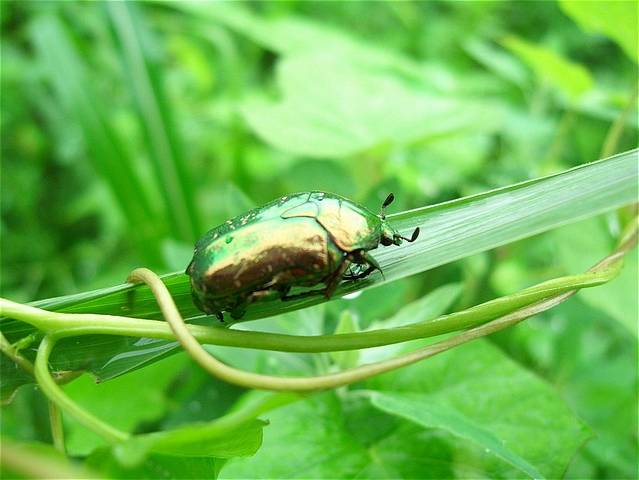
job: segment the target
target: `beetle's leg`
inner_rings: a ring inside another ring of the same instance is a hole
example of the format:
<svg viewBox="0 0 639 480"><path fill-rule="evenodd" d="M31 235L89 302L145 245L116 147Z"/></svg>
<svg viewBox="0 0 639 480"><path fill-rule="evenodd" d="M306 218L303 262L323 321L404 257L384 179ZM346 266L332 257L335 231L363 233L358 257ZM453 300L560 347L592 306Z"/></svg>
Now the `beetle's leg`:
<svg viewBox="0 0 639 480"><path fill-rule="evenodd" d="M355 280L364 278L371 274L375 270L377 270L384 276L383 272L378 262L367 251L361 250L352 254L354 263L359 264L364 264L369 266L362 272L357 274L344 276L344 280Z"/></svg>
<svg viewBox="0 0 639 480"><path fill-rule="evenodd" d="M234 319L238 319L244 316L249 305L255 302L269 300L286 299L285 297L290 289L290 287L280 288L272 287L255 291L238 301L230 310L231 315Z"/></svg>
<svg viewBox="0 0 639 480"><path fill-rule="evenodd" d="M285 300L289 297L289 293L291 289L291 286L289 285L285 285L287 286L281 286L279 289L280 298L281 300Z"/></svg>
<svg viewBox="0 0 639 480"><path fill-rule="evenodd" d="M219 311L218 312L214 312L216 313L214 314L218 320L222 323L226 323L224 321L223 313Z"/></svg>
<svg viewBox="0 0 639 480"><path fill-rule="evenodd" d="M230 311L231 317L236 320L240 319L245 313L247 309L249 302L247 298L241 298L232 308Z"/></svg>
<svg viewBox="0 0 639 480"><path fill-rule="evenodd" d="M373 272L376 268L373 266L368 266L365 270L359 273L346 275L343 278L343 280L349 281L362 279L365 278Z"/></svg>
<svg viewBox="0 0 639 480"><path fill-rule="evenodd" d="M367 264L374 269L379 271L382 275L383 277L383 272L380 265L379 264L375 258L366 251L360 251L359 253L359 257L364 260L366 264Z"/></svg>
<svg viewBox="0 0 639 480"><path fill-rule="evenodd" d="M325 297L328 299L332 296L335 290L342 280L347 269L351 262L351 254L345 256L340 264L336 270L329 277L326 282L326 288L324 292Z"/></svg>

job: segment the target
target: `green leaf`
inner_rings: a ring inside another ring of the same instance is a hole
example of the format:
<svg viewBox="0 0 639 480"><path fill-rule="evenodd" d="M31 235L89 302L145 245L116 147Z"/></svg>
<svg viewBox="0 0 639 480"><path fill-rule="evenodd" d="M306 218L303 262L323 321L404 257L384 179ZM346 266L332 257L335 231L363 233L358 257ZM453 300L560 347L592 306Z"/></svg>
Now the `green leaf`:
<svg viewBox="0 0 639 480"><path fill-rule="evenodd" d="M150 434L134 436L129 440L114 447L114 454L120 463L126 466L138 465L146 461L149 452L184 457L197 457L228 458L253 455L259 448L262 442L262 431L266 423L258 420L252 420L236 428L220 432L219 428L211 428L211 424L193 424L174 430L168 430Z"/></svg>
<svg viewBox="0 0 639 480"><path fill-rule="evenodd" d="M487 455L482 463L487 472L502 471L498 476L507 475L508 468L504 465L498 466L497 458L533 478L559 478L573 456L590 434L586 426L575 417L559 396L550 386L523 369L486 341L476 341L419 364L367 381L365 387L375 391L368 393L374 406L384 411L404 418L424 427L444 429L456 436L474 443L481 447Z"/></svg>
<svg viewBox="0 0 639 480"><path fill-rule="evenodd" d="M111 382L96 384L90 377L85 375L65 387L65 392L76 402L100 418L107 420L111 425L124 431L133 432L138 426L161 418L165 413L169 405L169 400L166 396L166 389L183 367L188 364L186 356L181 355L164 360L146 368L115 379ZM68 452L73 455L87 455L97 447L107 444L102 438L77 422L70 416L65 416L66 436L66 444Z"/></svg>
<svg viewBox="0 0 639 480"><path fill-rule="evenodd" d="M600 310L584 303L582 292L576 297L537 317L495 336L500 348L508 352L521 364L529 365L562 390L561 394L573 411L591 427L595 437L579 451L565 478L632 478L636 475L637 455L636 425L637 421L637 343L635 335L629 335L627 329Z"/></svg>
<svg viewBox="0 0 639 480"><path fill-rule="evenodd" d="M399 393L375 393L370 393L371 401L376 407L388 413L399 415L424 427L445 429L462 438L472 441L485 448L487 453L491 453L514 466L531 478L543 478L536 468L523 458L506 447L500 439L493 434L490 430L468 418L457 410L448 407L441 402L434 403L430 401L428 395Z"/></svg>
<svg viewBox="0 0 639 480"><path fill-rule="evenodd" d="M576 100L583 94L591 89L593 85L593 80L589 72L584 66L568 60L553 51L546 48L513 36L509 36L502 41L503 45L509 49L531 68L540 79L550 83L572 100Z"/></svg>
<svg viewBox="0 0 639 480"><path fill-rule="evenodd" d="M395 68L407 75L417 78L424 78L424 71L414 62L397 52L371 44L339 29L330 27L325 23L310 20L306 17L293 15L268 17L254 14L249 9L238 3L226 2L211 4L189 1L187 2L167 2L169 6L204 20L221 24L247 37L268 51L273 51L286 56L321 50L352 58L374 63L383 68Z"/></svg>
<svg viewBox="0 0 639 480"><path fill-rule="evenodd" d="M335 158L354 155L379 147L422 142L458 134L463 131L490 130L497 127L499 118L484 104L482 108L471 99L463 99L434 92L425 84L408 80L393 72L382 70L377 65L320 50L284 58L277 66L277 82L283 98L279 101L256 98L245 103L241 112L251 128L262 138L277 148L300 155Z"/></svg>
<svg viewBox="0 0 639 480"><path fill-rule="evenodd" d="M234 459L223 469L222 478L354 478L365 467L368 460L364 449L345 430L339 401L333 392L313 396L303 401L272 412L268 416L269 428L265 429L263 446L254 457L243 459Z"/></svg>
<svg viewBox="0 0 639 480"><path fill-rule="evenodd" d="M258 450L262 442L262 430L266 423L255 418L272 410L297 401L301 398L294 394L285 394L253 392L246 395L235 406L231 412L208 423L192 423L176 429L134 436L112 448L114 457L121 465L130 468L143 464L158 454L195 458L209 457L218 459L252 455Z"/></svg>
<svg viewBox="0 0 639 480"><path fill-rule="evenodd" d="M486 450L486 446L450 433L449 429L425 428L395 411L388 413L369 402L370 391L350 390L349 394L324 393L271 412L268 416L269 426L264 432L263 446L252 458L232 459L222 471L221 478L521 478L523 472ZM364 385L376 389L374 395L419 394L431 396L436 405L444 404L450 409L461 412L478 426L481 438L498 439L522 466L526 461L548 478L558 478L575 451L588 436L586 429L570 412L555 392L546 384L509 360L487 342L478 342L459 356L454 349L439 362L437 358L399 371L397 375L381 377Z"/></svg>
<svg viewBox="0 0 639 480"><path fill-rule="evenodd" d="M155 454L149 456L143 464L135 466L122 466L115 458L109 449L102 448L92 454L87 460L87 464L103 474L105 478L115 478L137 480L147 479L154 480L161 478L202 479L202 478L213 479L218 478L219 473L226 460L217 458L204 457L183 457L171 455Z"/></svg>
<svg viewBox="0 0 639 480"><path fill-rule="evenodd" d="M588 164L557 174L524 182L488 192L389 216L390 222L406 235L419 225L422 233L416 242L398 247L380 248L372 252L384 271L384 279L376 272L360 282L348 282L339 287L336 295L340 296L431 269L438 266L607 211L635 201L637 197L637 149L601 161ZM52 369L67 371L70 367L88 369L102 378L110 378L160 358L176 346L167 342L103 336L64 340L52 354ZM158 319L162 318L156 303L147 287L124 284L96 291L34 302L35 306L53 310L80 313L102 313ZM187 275L175 273L163 277L185 319L200 319L204 316L193 306ZM243 320L268 317L326 301L322 295L286 302L267 302L254 304ZM0 327L9 340L14 341L33 332L33 326L3 318ZM215 319L207 319L209 325L220 325ZM2 382L12 380L3 375ZM25 352L33 357L34 351Z"/></svg>
<svg viewBox="0 0 639 480"><path fill-rule="evenodd" d="M568 15L583 29L591 32L602 33L615 40L633 62L638 63L637 55L639 15L636 2L630 1L612 1L598 0L585 2L577 0L558 0L563 11Z"/></svg>

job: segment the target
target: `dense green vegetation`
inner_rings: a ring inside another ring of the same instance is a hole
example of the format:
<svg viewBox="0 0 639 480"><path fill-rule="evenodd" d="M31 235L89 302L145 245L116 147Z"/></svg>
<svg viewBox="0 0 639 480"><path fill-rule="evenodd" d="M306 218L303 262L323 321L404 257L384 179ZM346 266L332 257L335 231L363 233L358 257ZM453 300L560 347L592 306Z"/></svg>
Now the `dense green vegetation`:
<svg viewBox="0 0 639 480"><path fill-rule="evenodd" d="M123 283L132 268L143 265L161 273L183 272L198 236L230 217L289 192L317 189L348 196L375 210L390 190L396 195L394 223L402 228L430 224L413 251L380 252L388 282L345 298L240 325L241 329L300 335L347 333L431 320L550 279L583 272L614 249L622 230L633 223L633 208L612 209L636 199L637 151L610 163L517 189L415 212L408 211L553 174L637 147L637 11L635 2L561 2L292 2L149 3L3 2L2 7L2 186L1 296L19 302L39 301L41 308L161 318L152 298L142 289L130 311L123 288L84 294ZM213 379L167 340L96 336L60 340L50 361L53 371L90 370L103 384L84 374L63 388L74 401L119 430L140 434L114 448L71 416L63 415L66 449L72 465L45 444L53 442L47 400L29 374L2 354L2 439L6 455L40 464L69 478L92 473L113 478L396 478L637 478L637 252L628 253L625 267L611 284L594 287L516 326L406 368L306 398L262 394ZM422 338L401 346L315 354L207 347L226 362L247 370L276 375L320 375L385 358L432 343ZM20 340L25 358L33 361L40 337L24 323L3 318L0 327L11 342ZM166 279L185 317L195 317L184 275L176 273ZM233 412L251 419L221 433L206 423ZM177 434L145 434L188 426L189 443ZM275 304L253 314L253 319L283 311ZM82 294L62 301L50 297Z"/></svg>

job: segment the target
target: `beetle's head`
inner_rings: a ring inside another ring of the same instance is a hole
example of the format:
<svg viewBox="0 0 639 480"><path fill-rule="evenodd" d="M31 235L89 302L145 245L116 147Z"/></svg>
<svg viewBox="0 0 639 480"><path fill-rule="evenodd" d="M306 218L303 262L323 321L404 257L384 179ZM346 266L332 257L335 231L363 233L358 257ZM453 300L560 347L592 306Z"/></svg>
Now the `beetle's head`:
<svg viewBox="0 0 639 480"><path fill-rule="evenodd" d="M395 245L400 246L404 241L413 242L417 239L420 231L419 226L414 230L410 238L403 236L389 225L385 220L382 220L381 232L380 239L380 243L385 246Z"/></svg>
<svg viewBox="0 0 639 480"><path fill-rule="evenodd" d="M414 242L417 238L420 231L419 227L414 230L410 238L401 235L387 223L385 216L385 208L392 203L394 199L394 195L390 193L382 205L380 214L381 224L381 228L380 243L385 246L395 245L400 246L403 241Z"/></svg>

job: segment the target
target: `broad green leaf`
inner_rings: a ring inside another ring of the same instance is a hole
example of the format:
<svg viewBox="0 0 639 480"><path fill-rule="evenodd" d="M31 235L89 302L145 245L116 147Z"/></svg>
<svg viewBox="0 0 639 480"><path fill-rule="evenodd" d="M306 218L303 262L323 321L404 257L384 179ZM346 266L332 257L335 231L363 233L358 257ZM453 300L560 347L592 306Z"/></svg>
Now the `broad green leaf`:
<svg viewBox="0 0 639 480"><path fill-rule="evenodd" d="M574 101L593 87L593 80L587 69L581 65L564 58L548 48L531 43L520 38L511 36L504 39L502 43L530 67L541 80L547 81L557 88L569 98Z"/></svg>
<svg viewBox="0 0 639 480"><path fill-rule="evenodd" d="M575 0L559 0L559 6L583 29L590 32L602 33L616 41L632 61L638 64L638 48L639 10L635 1L616 1L596 0L587 2Z"/></svg>
<svg viewBox="0 0 639 480"><path fill-rule="evenodd" d="M594 218L564 227L553 233L558 247L558 259L564 267L564 271L573 271L587 268L592 265L607 252L614 243L614 239L607 229L601 218ZM636 250L629 254L625 262L624 268L618 278L606 285L581 293L581 299L591 305L605 312L625 326L630 333L636 336L638 327L639 307L636 300L639 289L637 266L637 255Z"/></svg>
<svg viewBox="0 0 639 480"><path fill-rule="evenodd" d="M457 410L448 407L441 402L434 403L430 401L428 395L399 393L381 393L373 392L370 399L376 407L388 413L395 414L412 421L426 428L442 428L461 438L475 442L486 449L487 453L491 453L520 470L531 478L543 478L536 468L523 458L506 447L501 440L488 429L468 418Z"/></svg>
<svg viewBox="0 0 639 480"><path fill-rule="evenodd" d="M157 420L164 415L170 403L166 395L167 388L182 368L189 363L184 355L178 355L164 360L146 368L118 378L110 382L96 384L90 377L86 375L66 386L65 391L72 399L92 413L119 429L133 433L138 426ZM107 444L102 438L77 422L70 416L64 416L66 429L66 444L68 452L72 455L87 455L97 447Z"/></svg>
<svg viewBox="0 0 639 480"><path fill-rule="evenodd" d="M577 455L567 474L566 478L632 478L636 475L637 455L636 425L637 421L637 344L635 335L629 335L627 329L602 311L584 302L582 291L574 298L543 314L513 328L496 338L500 348L509 353L518 363L529 365L562 390L561 394L572 410L591 427L594 436Z"/></svg>
<svg viewBox="0 0 639 480"><path fill-rule="evenodd" d="M181 269L183 265L188 265L193 255L193 246L186 243L177 241L170 238L162 242L162 253L165 264L171 269L177 270Z"/></svg>
<svg viewBox="0 0 639 480"><path fill-rule="evenodd" d="M410 81L391 71L383 70L372 64L320 50L284 58L277 66L277 82L283 99L277 101L255 98L243 104L242 113L251 128L262 138L277 148L300 155L335 158L354 155L379 147L421 142L458 134L463 131L490 130L497 127L500 118L483 103L483 109L471 99L462 99L435 93L422 83Z"/></svg>
<svg viewBox="0 0 639 480"><path fill-rule="evenodd" d="M230 412L210 422L191 423L174 429L134 436L126 441L114 446L113 451L118 461L124 465L131 466L142 463L150 452L179 456L227 458L251 455L257 451L262 441L262 428L267 424L256 417L283 406L298 401L300 397L294 394L283 393L257 392L253 391L243 397Z"/></svg>
<svg viewBox="0 0 639 480"><path fill-rule="evenodd" d="M214 479L218 478L219 473L226 460L212 457L184 457L171 455L157 454L150 455L142 465L127 467L120 465L108 448L101 448L88 457L86 464L103 474L105 478L114 478L142 480L144 479L153 480L160 478L203 479Z"/></svg>
<svg viewBox="0 0 639 480"><path fill-rule="evenodd" d="M354 59L358 59L374 63L381 67L389 67L399 69L402 73L417 78L424 78L424 73L417 64L398 52L372 45L341 30L319 22L313 21L305 17L292 15L268 17L253 14L250 10L239 3L223 2L212 4L193 1L169 2L168 6L202 19L223 25L249 38L267 50L286 56L321 50L328 51Z"/></svg>
<svg viewBox="0 0 639 480"><path fill-rule="evenodd" d="M387 413L368 403L366 391L351 390L349 394L338 397L333 393L318 395L268 414L269 427L265 429L263 446L252 458L232 459L222 471L221 478L518 478L524 474L472 441L451 434L448 430L427 428L406 420L395 412ZM452 398L467 394L470 409L494 412L494 419L478 424L499 439L506 428L518 444L506 443L507 447L550 478L558 478L574 450L588 437L580 422L571 415L558 396L544 383L507 359L494 348L484 343L454 364L459 369L451 371L446 368L447 361L439 362L435 370L426 374L411 367L413 374L403 382L398 378L397 391L418 389L436 396L438 390ZM496 375L490 385L498 392L493 395L481 384L487 377L480 375L484 370L493 373L505 366L511 373L502 381ZM468 369L467 379L477 376L472 391L465 390L455 381ZM437 392L426 386L432 380ZM380 389L381 394L394 393L394 387L387 392ZM499 407L503 412L503 421L499 421ZM540 465L529 460L530 454ZM546 444L539 438L552 440ZM454 402L450 408L460 408Z"/></svg>
<svg viewBox="0 0 639 480"><path fill-rule="evenodd" d="M221 434L216 430L211 433L209 424L191 424L176 430L168 430L150 434L135 436L123 443L114 447L114 454L120 463L127 466L139 465L145 462L149 453L195 458L202 457L224 459L240 456L246 456L253 455L259 448L262 442L262 431L266 423L258 420L251 420L245 424Z"/></svg>
<svg viewBox="0 0 639 480"><path fill-rule="evenodd" d="M407 190L421 196L427 195L436 198L444 192L461 188L472 178L486 167L486 159L491 148L492 136L488 133L483 133L478 129L477 133L473 134L441 138L427 144L416 146L399 161L387 167L387 174L395 176ZM509 129L518 128L510 114L503 118L503 122L509 125ZM532 128L529 122L526 127Z"/></svg>
<svg viewBox="0 0 639 480"><path fill-rule="evenodd" d="M341 296L366 288L402 278L484 251L634 202L637 197L637 149L604 160L585 165L557 174L521 183L484 193L389 216L390 222L407 235L418 225L422 233L416 242L398 247L381 248L372 252L384 271L384 279L377 272L360 282L347 282L340 286L336 295ZM52 353L52 368L59 370L74 368L88 369L102 378L113 377L161 357L175 346L167 342L103 336L64 340ZM123 284L101 290L34 302L40 308L79 313L86 312L125 315L146 318L162 318L148 287ZM181 273L172 273L163 277L184 317L191 320L204 318L192 303L188 277ZM326 301L322 295L288 302L268 302L255 304L247 313L245 320L268 317ZM1 323L2 331L12 342L33 332L33 328L21 322L3 319ZM206 319L209 325L220 325L215 319ZM32 349L24 353L32 358L34 353Z"/></svg>
<svg viewBox="0 0 639 480"><path fill-rule="evenodd" d="M222 471L221 478L355 478L370 460L367 456L365 449L344 429L344 418L339 401L333 392L313 396L303 401L272 412L267 417L270 426L264 430L264 440L262 448L252 458L232 459Z"/></svg>
<svg viewBox="0 0 639 480"><path fill-rule="evenodd" d="M303 159L296 162L288 169L281 173L284 187L287 191L308 191L315 190L344 192L344 196L349 198L353 196L357 190L356 186L356 182L350 169L342 162L323 159Z"/></svg>
<svg viewBox="0 0 639 480"><path fill-rule="evenodd" d="M533 478L538 478L540 474L549 478L559 478L572 457L590 435L588 429L569 409L558 394L547 384L519 366L486 341L476 341L419 364L367 381L366 388L375 391L369 394L372 404L383 411L402 417L424 427L444 429L456 436L476 444L487 453L483 463L486 472L502 471L504 475L508 470L507 465L498 466L497 458Z"/></svg>

